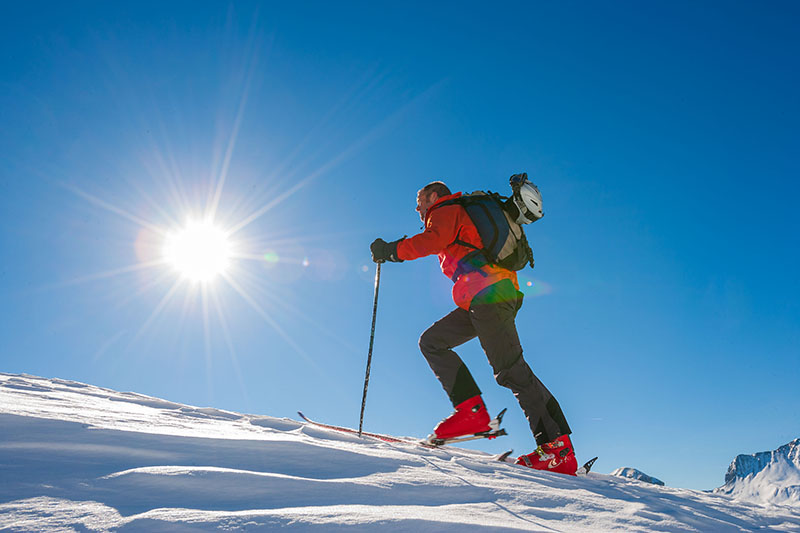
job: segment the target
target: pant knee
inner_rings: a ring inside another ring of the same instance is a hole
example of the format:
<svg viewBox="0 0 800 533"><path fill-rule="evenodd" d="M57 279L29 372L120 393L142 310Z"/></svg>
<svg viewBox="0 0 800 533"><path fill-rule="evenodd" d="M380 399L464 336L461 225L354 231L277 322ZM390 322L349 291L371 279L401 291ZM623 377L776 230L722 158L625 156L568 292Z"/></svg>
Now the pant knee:
<svg viewBox="0 0 800 533"><path fill-rule="evenodd" d="M520 354L516 361L509 366L495 371L494 377L497 383L502 386L510 389L513 391L518 391L523 390L532 384L534 380L533 372Z"/></svg>
<svg viewBox="0 0 800 533"><path fill-rule="evenodd" d="M428 329L421 334L419 338L418 344L420 349L423 354L428 353L436 349L435 336L431 333L431 329Z"/></svg>

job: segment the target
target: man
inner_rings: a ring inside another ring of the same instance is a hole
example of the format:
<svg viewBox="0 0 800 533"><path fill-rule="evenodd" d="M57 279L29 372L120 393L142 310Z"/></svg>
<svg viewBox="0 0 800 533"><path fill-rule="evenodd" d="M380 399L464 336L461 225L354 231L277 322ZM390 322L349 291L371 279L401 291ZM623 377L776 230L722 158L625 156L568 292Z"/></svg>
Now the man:
<svg viewBox="0 0 800 533"><path fill-rule="evenodd" d="M453 296L457 308L434 324L421 335L419 342L420 349L454 405L455 411L437 425L431 438L444 439L490 431L490 418L478 387L464 363L452 349L477 336L493 369L495 379L499 384L512 390L527 418L538 447L533 453L519 457L517 463L537 469L576 475L577 462L569 435L571 431L556 399L534 374L524 359L514 319L522 303L516 273L485 261L474 262L474 251L483 247L478 231L463 206L447 201L460 197L461 193L452 194L444 182L432 182L417 193L417 210L424 225L424 231L412 237L389 242L377 238L370 246L374 262L411 260L436 253L443 273L454 281Z"/></svg>

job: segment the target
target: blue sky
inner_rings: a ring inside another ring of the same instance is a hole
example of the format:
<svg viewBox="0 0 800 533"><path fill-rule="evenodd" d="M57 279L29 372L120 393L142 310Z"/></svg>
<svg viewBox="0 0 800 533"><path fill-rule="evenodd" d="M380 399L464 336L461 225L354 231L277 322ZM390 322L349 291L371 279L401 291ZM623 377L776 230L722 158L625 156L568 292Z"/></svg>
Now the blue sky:
<svg viewBox="0 0 800 533"><path fill-rule="evenodd" d="M443 179L455 190L506 190L508 175L525 170L543 191L546 217L527 229L538 265L519 274L531 286L517 322L527 360L566 410L579 459L599 455L599 472L632 465L675 486L704 489L719 486L734 455L772 449L800 435L800 343L798 186L797 5L791 2L547 3L449 3L385 6L368 3L141 3L135 5L27 3L7 6L0 33L0 254L0 370L76 380L201 405L294 418L296 410L333 423L357 426L371 318L374 269L367 246L376 237L392 239L419 231L415 192L432 179ZM384 267L365 429L423 437L452 408L417 349L418 334L453 308L449 285L433 257ZM217 225L231 231L237 254L226 276L204 286L184 282L162 259L164 234L213 209ZM477 341L460 350L494 412L506 406L509 437L472 446L489 451L531 452L533 441L511 393L495 384Z"/></svg>

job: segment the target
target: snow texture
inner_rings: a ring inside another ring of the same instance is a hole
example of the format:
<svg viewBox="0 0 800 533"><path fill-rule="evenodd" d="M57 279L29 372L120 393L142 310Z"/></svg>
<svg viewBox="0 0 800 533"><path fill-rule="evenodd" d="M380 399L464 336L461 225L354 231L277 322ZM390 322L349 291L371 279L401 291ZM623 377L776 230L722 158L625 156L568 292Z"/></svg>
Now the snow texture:
<svg viewBox="0 0 800 533"><path fill-rule="evenodd" d="M800 507L800 438L795 440L770 452L762 452L750 455L738 455L730 465L725 476L725 485L714 492L730 495L740 501L780 503Z"/></svg>
<svg viewBox="0 0 800 533"><path fill-rule="evenodd" d="M240 414L212 408L198 408L131 393L120 392L62 380L0 373L0 531L18 532L117 531L127 532L246 531L288 530L330 532L412 531L416 533L482 531L495 532L652 531L667 532L800 531L800 508L735 501L729 495L655 486L647 483L594 473L579 478L537 471L492 460L486 453L450 447L436 449L364 439L286 419Z"/></svg>
<svg viewBox="0 0 800 533"><path fill-rule="evenodd" d="M657 485L664 486L664 482L654 477L648 475L635 468L627 467L621 467L611 472L611 475L617 476L629 479L633 479Z"/></svg>

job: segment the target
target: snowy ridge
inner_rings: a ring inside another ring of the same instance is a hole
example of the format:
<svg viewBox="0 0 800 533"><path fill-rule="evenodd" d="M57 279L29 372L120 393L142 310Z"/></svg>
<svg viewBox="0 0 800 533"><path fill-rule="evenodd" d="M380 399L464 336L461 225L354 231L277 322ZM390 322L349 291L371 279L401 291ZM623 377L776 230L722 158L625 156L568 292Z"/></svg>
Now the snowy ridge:
<svg viewBox="0 0 800 533"><path fill-rule="evenodd" d="M124 393L73 382L0 373L0 531L268 531L280 528L298 531L370 531L461 532L475 530L501 532L524 531L800 531L800 509L783 506L766 506L733 501L729 496L682 489L664 488L597 473L579 478L540 472L492 460L488 454L451 447L435 449L377 441L317 428L290 419L240 414L211 408L198 408L131 393Z"/></svg>
<svg viewBox="0 0 800 533"><path fill-rule="evenodd" d="M715 490L716 492L730 495L739 500L779 503L793 505L800 505L800 439L796 439L774 451L737 456L729 467L725 477L725 485Z"/></svg>
<svg viewBox="0 0 800 533"><path fill-rule="evenodd" d="M650 483L655 485L664 486L664 482L654 477L648 475L635 468L627 467L620 467L613 471L611 475L617 476L629 479L633 479Z"/></svg>

